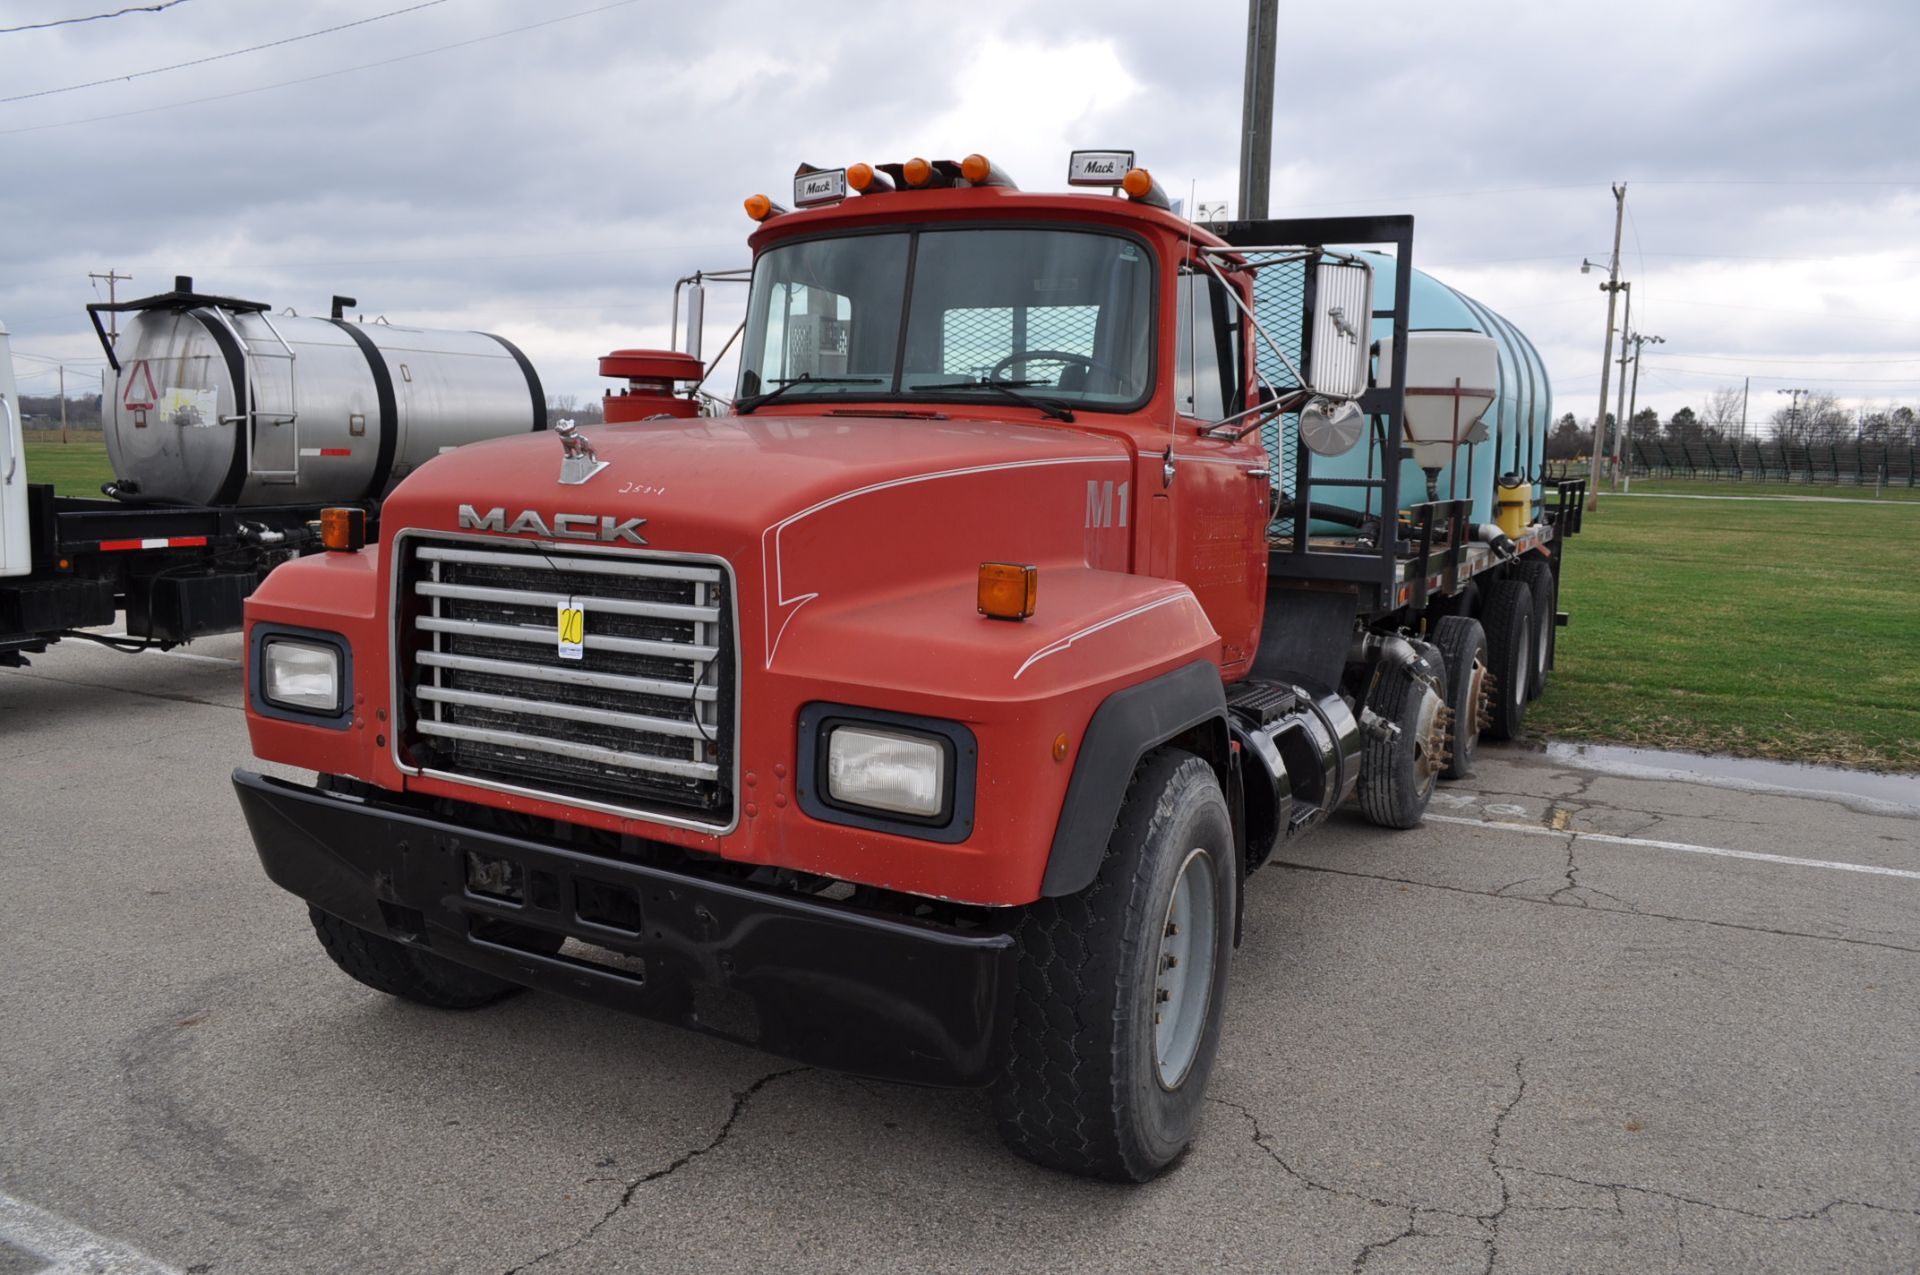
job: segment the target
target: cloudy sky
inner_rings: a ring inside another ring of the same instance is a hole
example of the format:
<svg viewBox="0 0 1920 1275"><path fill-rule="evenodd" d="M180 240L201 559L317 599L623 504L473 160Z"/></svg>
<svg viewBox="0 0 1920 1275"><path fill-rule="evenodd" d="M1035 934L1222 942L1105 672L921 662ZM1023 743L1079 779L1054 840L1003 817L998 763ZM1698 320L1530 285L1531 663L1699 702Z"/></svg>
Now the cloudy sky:
<svg viewBox="0 0 1920 1275"><path fill-rule="evenodd" d="M89 271L132 273L121 297L163 290L182 272L204 289L320 313L336 291L400 322L496 330L521 344L552 391L597 395L596 356L615 347L665 345L672 280L691 271L746 264L744 195L786 190L794 166L988 153L1028 189L1059 189L1072 146L1131 146L1174 195L1233 199L1246 8L1242 0L913 3L547 0L175 0L163 10L0 34L0 313L21 352L69 361L69 386L101 365L81 307L96 296ZM1666 413L1751 375L1755 420L1773 412L1783 386L1827 390L1850 402L1920 401L1920 71L1920 6L1909 0L1614 0L1375 0L1368 5L1282 0L1272 214L1414 212L1417 263L1502 310L1541 346L1561 410L1594 413L1606 300L1578 265L1610 251L1614 180L1630 184L1622 268L1634 285L1634 328L1667 339L1646 358L1639 397ZM0 28L52 22L165 0L4 0ZM48 392L51 363L22 359L23 392ZM738 298L711 308L710 351L738 315Z"/></svg>

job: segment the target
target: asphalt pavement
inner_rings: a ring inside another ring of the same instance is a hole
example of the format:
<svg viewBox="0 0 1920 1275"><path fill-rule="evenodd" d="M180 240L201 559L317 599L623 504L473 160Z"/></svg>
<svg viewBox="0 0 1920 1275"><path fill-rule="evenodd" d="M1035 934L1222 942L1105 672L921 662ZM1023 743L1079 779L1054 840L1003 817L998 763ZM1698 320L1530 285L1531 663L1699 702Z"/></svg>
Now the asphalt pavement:
<svg viewBox="0 0 1920 1275"><path fill-rule="evenodd" d="M1912 1272L1920 1254L1920 819L1878 806L1595 774L1516 749L1487 750L1471 780L1442 788L1424 828L1389 834L1342 816L1253 878L1209 1108L1195 1147L1174 1172L1142 1188L1094 1185L1032 1168L1000 1148L981 1095L871 1084L549 996L528 994L474 1014L434 1013L350 982L323 957L303 909L259 871L227 778L248 763L236 637L135 657L69 642L0 682L0 1275L48 1270L122 1273L764 1271L774 1270L1439 1272Z"/></svg>

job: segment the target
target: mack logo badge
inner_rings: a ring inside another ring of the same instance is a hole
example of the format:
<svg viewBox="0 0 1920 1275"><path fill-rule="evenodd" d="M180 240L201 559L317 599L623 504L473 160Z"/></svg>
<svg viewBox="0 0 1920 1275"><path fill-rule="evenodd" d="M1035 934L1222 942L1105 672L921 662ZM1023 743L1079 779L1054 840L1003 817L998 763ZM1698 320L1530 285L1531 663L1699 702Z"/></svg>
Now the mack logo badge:
<svg viewBox="0 0 1920 1275"><path fill-rule="evenodd" d="M534 510L522 510L509 522L505 507L494 507L481 514L472 504L461 504L458 513L458 524L461 529L511 534L527 534L550 538L644 545L648 543L638 532L638 528L648 522L646 518L616 518L611 515L560 513L554 515L550 523Z"/></svg>

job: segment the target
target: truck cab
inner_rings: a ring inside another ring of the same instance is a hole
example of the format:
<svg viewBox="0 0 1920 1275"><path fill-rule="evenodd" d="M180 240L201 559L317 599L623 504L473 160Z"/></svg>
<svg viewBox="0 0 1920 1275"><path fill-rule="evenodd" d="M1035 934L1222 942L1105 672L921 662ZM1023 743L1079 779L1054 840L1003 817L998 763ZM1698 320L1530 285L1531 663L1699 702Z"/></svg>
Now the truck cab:
<svg viewBox="0 0 1920 1275"><path fill-rule="evenodd" d="M1076 152L1067 193L1023 193L986 157L800 170L792 212L758 195L737 395L717 408L637 379L618 403L626 423L476 444L426 463L388 496L379 546L360 545L344 518L328 553L279 567L247 602L249 725L258 756L318 772L311 787L236 771L240 802L268 875L304 900L327 952L351 975L384 992L448 1007L477 1006L523 986L563 992L874 1077L992 1087L1003 1135L1022 1155L1073 1172L1137 1182L1164 1170L1188 1143L1215 1052L1247 873L1354 795L1376 824L1414 826L1442 772L1465 773L1477 733L1497 715L1500 659L1535 668L1540 609L1520 575L1558 577L1556 510L1533 510L1513 534L1471 521L1471 499L1400 504L1407 376L1410 222L1241 226L1240 242L1182 218L1130 153ZM1340 247L1382 233L1400 252L1394 305L1374 311L1371 264ZM1314 477L1314 459L1371 429L1382 459L1364 478ZM1260 313L1261 278L1307 279L1278 317ZM1486 406L1456 392L1453 470ZM620 366L688 369L685 354L626 352ZM1365 493L1357 512L1314 494L1344 488ZM1496 653L1477 614L1508 624Z"/></svg>

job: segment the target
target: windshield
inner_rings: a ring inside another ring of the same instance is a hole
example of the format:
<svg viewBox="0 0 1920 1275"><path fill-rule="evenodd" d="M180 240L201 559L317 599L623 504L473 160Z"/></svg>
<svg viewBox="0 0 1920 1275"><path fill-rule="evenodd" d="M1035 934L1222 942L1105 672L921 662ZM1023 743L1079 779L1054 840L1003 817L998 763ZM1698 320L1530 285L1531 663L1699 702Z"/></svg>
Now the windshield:
<svg viewBox="0 0 1920 1275"><path fill-rule="evenodd" d="M744 400L782 391L782 398L989 398L968 391L979 382L991 381L1076 407L1117 410L1136 405L1148 391L1152 358L1152 262L1145 248L1127 237L1084 231L973 227L961 229L879 233L797 242L769 249L755 263L738 396Z"/></svg>

